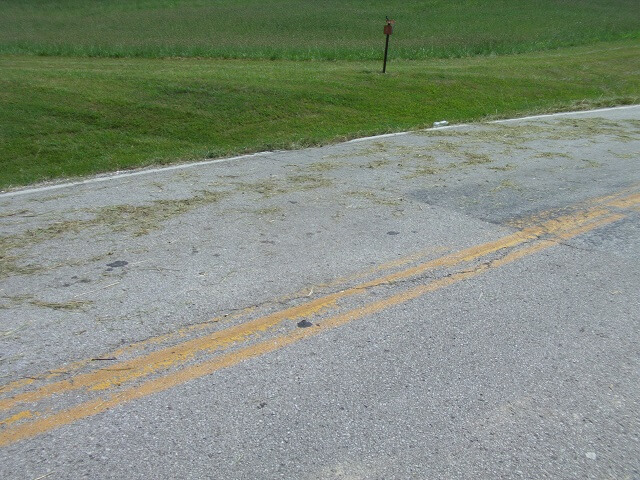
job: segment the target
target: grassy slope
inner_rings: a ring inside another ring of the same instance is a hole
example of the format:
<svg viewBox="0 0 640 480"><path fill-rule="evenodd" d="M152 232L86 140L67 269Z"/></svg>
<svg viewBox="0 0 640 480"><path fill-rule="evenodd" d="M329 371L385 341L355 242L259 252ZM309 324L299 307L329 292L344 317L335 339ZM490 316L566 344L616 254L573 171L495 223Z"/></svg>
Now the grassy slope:
<svg viewBox="0 0 640 480"><path fill-rule="evenodd" d="M269 0L1 0L0 5L0 53L31 53L51 55L72 55L142 57L183 56L239 58L334 59L378 59L383 41L381 31L385 14L399 21L393 39L393 58L451 57L493 53L499 54L525 52L627 38L640 39L640 18L637 0Z"/></svg>
<svg viewBox="0 0 640 480"><path fill-rule="evenodd" d="M418 127L444 118L455 121L568 107L584 99L585 105L638 102L640 21L635 0L283 0L1 0L0 5L0 187L158 163L320 143L353 136ZM385 14L399 21L392 42L390 76L378 75L383 38L381 30ZM272 62L267 59L338 59L334 62ZM491 56L450 60L455 57L527 52L517 56ZM549 50L572 45L594 45L590 47ZM237 58L230 62L206 57ZM424 60L437 56L448 60Z"/></svg>
<svg viewBox="0 0 640 480"><path fill-rule="evenodd" d="M640 45L632 40L522 55L422 61L392 61L389 75L381 76L379 62L303 62L256 60L62 58L26 56L0 56L0 140L0 187L19 185L52 178L79 175L157 163L319 143L342 138L424 126L436 120L465 121L490 115L509 116L520 113L574 107L584 99L585 106L640 102Z"/></svg>

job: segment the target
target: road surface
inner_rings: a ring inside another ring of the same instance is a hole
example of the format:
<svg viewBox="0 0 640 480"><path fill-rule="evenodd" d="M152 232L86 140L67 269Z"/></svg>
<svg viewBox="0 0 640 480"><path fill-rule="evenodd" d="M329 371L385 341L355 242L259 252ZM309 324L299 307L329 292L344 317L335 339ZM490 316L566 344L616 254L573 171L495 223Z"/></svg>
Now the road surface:
<svg viewBox="0 0 640 480"><path fill-rule="evenodd" d="M5 478L345 478L640 478L640 107L636 106L396 134L299 151L281 151L0 193L0 477Z"/></svg>

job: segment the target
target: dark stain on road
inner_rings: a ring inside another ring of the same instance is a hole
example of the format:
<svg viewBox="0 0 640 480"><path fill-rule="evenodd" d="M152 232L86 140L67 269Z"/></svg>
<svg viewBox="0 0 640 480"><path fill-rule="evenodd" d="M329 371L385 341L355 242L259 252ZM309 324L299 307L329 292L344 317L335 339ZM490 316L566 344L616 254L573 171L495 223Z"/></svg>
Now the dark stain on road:
<svg viewBox="0 0 640 480"><path fill-rule="evenodd" d="M107 266L112 268L123 267L129 264L128 263L127 261L123 261L119 260L108 264L107 265Z"/></svg>

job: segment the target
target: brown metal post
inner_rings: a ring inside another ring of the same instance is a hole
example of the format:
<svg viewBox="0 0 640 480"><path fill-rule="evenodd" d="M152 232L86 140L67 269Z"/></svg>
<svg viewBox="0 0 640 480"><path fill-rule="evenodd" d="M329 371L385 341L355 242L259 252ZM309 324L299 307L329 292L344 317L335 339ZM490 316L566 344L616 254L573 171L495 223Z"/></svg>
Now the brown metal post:
<svg viewBox="0 0 640 480"><path fill-rule="evenodd" d="M393 33L393 27L396 21L390 20L387 16L383 32L386 36L385 50L384 55L383 65L383 69L382 73L386 73L386 66L388 54L389 40L390 35Z"/></svg>
<svg viewBox="0 0 640 480"><path fill-rule="evenodd" d="M384 55L383 65L383 69L382 73L386 73L386 69L387 57L388 53L389 39L390 35L388 33L386 36L386 41Z"/></svg>

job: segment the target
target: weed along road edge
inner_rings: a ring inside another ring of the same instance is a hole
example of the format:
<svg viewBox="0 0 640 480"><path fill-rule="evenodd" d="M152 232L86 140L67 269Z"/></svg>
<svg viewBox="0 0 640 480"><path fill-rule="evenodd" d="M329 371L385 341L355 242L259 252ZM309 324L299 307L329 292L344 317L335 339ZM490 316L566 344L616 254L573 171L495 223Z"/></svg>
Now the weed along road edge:
<svg viewBox="0 0 640 480"><path fill-rule="evenodd" d="M162 170L0 196L2 264L3 385L0 389L1 475L60 476L227 478L461 478L511 475L517 471L530 478L626 477L640 470L638 444L633 438L640 396L637 385L640 188L640 106L418 132L303 150Z"/></svg>

